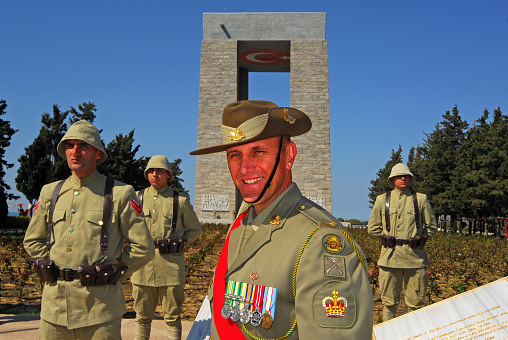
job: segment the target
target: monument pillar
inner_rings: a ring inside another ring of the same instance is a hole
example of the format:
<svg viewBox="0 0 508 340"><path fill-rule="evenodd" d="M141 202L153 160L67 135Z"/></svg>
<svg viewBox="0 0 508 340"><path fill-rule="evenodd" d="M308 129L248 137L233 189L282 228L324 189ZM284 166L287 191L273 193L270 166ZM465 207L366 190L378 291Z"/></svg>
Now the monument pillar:
<svg viewBox="0 0 508 340"><path fill-rule="evenodd" d="M328 210L332 212L328 72L328 54L326 38L326 13L203 13L203 37L201 55L198 133L197 147L201 148L222 143L221 134L221 122L222 110L227 104L240 100L250 99L248 88L248 72L290 72L290 86L291 106L304 112L312 119L313 127L309 133L293 138L299 150L293 171L293 178L305 195ZM230 222L240 202L229 174L224 152L196 157L195 211L202 222Z"/></svg>

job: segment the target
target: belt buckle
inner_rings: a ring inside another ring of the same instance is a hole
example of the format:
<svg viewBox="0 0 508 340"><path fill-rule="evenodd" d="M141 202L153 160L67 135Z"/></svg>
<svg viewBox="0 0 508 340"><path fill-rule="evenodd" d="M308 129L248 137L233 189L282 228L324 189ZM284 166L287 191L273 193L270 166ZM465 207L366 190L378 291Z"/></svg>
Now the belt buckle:
<svg viewBox="0 0 508 340"><path fill-rule="evenodd" d="M73 281L74 279L74 270L69 268L65 268L61 270L63 271L63 277L65 281Z"/></svg>

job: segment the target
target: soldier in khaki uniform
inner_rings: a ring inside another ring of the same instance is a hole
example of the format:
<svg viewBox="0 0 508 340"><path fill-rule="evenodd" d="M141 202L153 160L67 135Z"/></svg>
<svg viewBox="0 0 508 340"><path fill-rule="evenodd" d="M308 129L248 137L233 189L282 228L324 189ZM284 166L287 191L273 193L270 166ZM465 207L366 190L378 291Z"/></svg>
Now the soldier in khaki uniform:
<svg viewBox="0 0 508 340"><path fill-rule="evenodd" d="M424 248L425 243L428 237L434 235L437 230L437 223L432 208L425 194L413 192L410 188L414 181L414 176L406 165L399 163L392 168L389 180L396 187L391 192L380 195L376 198L368 224L368 233L381 239L382 247L378 262L379 270L379 280L383 310L383 322L394 318L403 285L405 286L405 301L411 311L423 307L428 281L427 267L430 263ZM388 218L386 214L388 210Z"/></svg>
<svg viewBox="0 0 508 340"><path fill-rule="evenodd" d="M208 298L212 305L212 339L271 339L285 337L289 339L372 339L373 309L371 288L366 271L367 262L361 249L341 223L321 207L304 197L292 179L291 171L297 152L296 146L289 138L306 133L311 127L311 120L302 112L292 108L282 108L269 101L248 100L230 104L224 108L222 120L223 143L191 152L196 155L225 151L232 180L244 199L236 220L231 227L220 257Z"/></svg>
<svg viewBox="0 0 508 340"><path fill-rule="evenodd" d="M133 187L115 180L111 195L105 190L107 178L96 171L96 166L106 160L107 156L97 128L89 122L83 120L73 124L56 147L60 156L66 158L73 175L64 180L45 185L41 191L39 200L24 239L24 246L30 257L51 260L47 274L49 278L45 284L42 297L41 319L39 331L39 339L121 339L121 316L126 312L125 301L120 284L112 284L108 278L130 275L154 257L154 247L143 214L135 210L136 196ZM105 269L123 264L128 266L128 270L109 272ZM46 242L48 221L52 221L50 249ZM50 201L55 191L57 200L53 210L53 219L50 218ZM99 276L93 273L97 268L107 271ZM87 274L80 273L80 269L88 269ZM61 183L63 183L59 191L54 190ZM124 249L124 239L128 244Z"/></svg>
<svg viewBox="0 0 508 340"><path fill-rule="evenodd" d="M193 243L201 233L201 225L186 194L180 193L168 187L168 182L172 176L169 163L166 157L161 155L156 155L149 160L144 175L150 182L151 186L138 194L151 236L157 245L155 258L130 277L133 284L134 309L136 313L135 326L135 340L149 339L150 335L151 325L159 299L162 298L162 309L168 328L168 339L181 339L181 332L182 328L180 314L184 299L185 269L185 261L183 253L183 245ZM175 217L174 201L178 202ZM160 242L166 240L169 242Z"/></svg>

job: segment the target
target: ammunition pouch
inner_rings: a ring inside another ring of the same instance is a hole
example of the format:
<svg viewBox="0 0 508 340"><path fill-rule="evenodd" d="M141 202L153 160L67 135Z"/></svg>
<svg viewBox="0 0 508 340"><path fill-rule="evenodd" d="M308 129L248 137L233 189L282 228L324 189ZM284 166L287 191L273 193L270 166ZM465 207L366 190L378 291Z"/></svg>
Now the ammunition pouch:
<svg viewBox="0 0 508 340"><path fill-rule="evenodd" d="M111 284L116 284L121 276L125 273L128 267L125 263L121 262L121 263L108 264L92 265L80 265L77 270L79 274L80 281L82 286L91 286Z"/></svg>
<svg viewBox="0 0 508 340"><path fill-rule="evenodd" d="M57 281L57 268L53 260L46 259L42 258L31 258L29 263L32 263L35 270L39 278L45 282L53 282Z"/></svg>
<svg viewBox="0 0 508 340"><path fill-rule="evenodd" d="M181 238L179 239L175 239L169 238L171 239L158 240L154 240L154 246L158 248L160 254L167 254L182 253L184 249L184 246L186 242L186 240Z"/></svg>
<svg viewBox="0 0 508 340"><path fill-rule="evenodd" d="M428 238L428 235L421 235L414 237L413 237L406 239L396 239L395 237L387 235L382 235L380 236L381 244L386 247L392 248L396 246L409 245L411 248L424 247Z"/></svg>
<svg viewBox="0 0 508 340"><path fill-rule="evenodd" d="M395 247L396 243L396 241L395 237L387 235L382 235L380 236L381 244L385 247L391 248Z"/></svg>

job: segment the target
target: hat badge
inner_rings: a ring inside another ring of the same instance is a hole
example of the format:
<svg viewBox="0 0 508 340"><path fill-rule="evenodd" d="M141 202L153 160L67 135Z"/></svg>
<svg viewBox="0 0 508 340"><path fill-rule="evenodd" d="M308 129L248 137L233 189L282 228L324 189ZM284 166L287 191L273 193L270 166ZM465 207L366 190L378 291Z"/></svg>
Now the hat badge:
<svg viewBox="0 0 508 340"><path fill-rule="evenodd" d="M284 118L284 120L290 124L294 124L296 120L296 118L289 112L287 108L283 108Z"/></svg>
<svg viewBox="0 0 508 340"><path fill-rule="evenodd" d="M245 136L244 132L240 129L237 128L236 130L232 131L231 130L230 140L233 141L238 141L244 138Z"/></svg>

